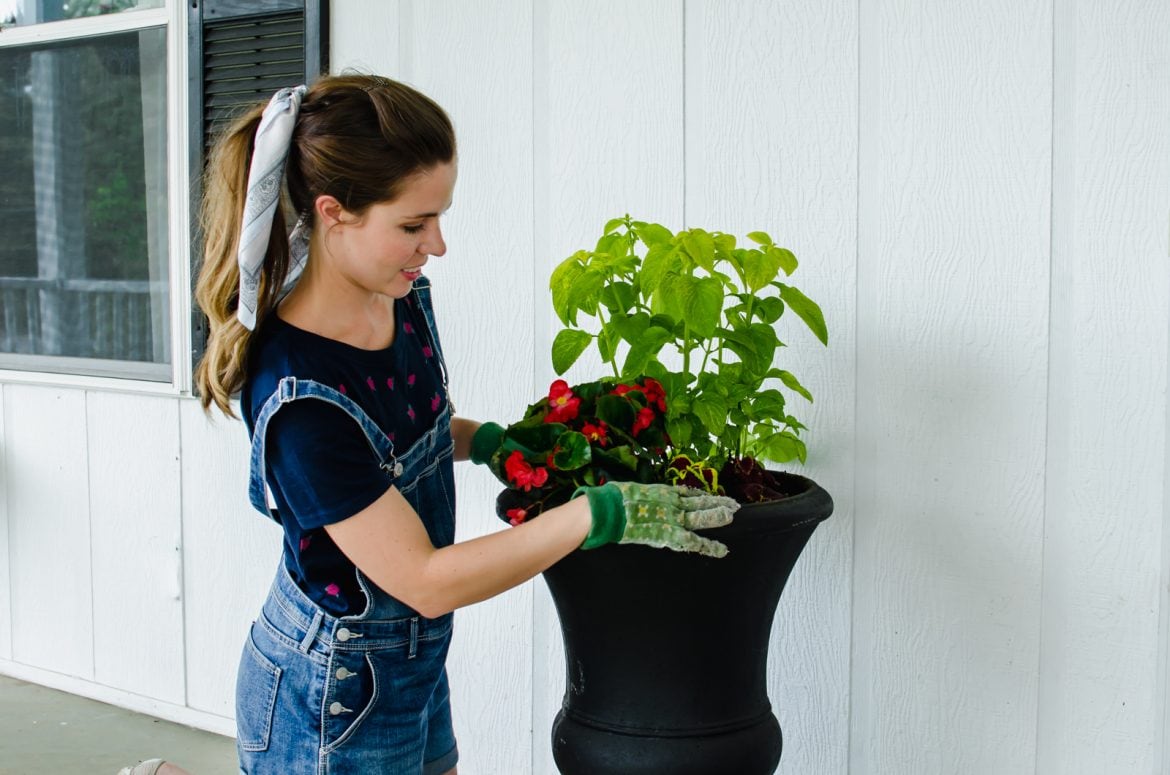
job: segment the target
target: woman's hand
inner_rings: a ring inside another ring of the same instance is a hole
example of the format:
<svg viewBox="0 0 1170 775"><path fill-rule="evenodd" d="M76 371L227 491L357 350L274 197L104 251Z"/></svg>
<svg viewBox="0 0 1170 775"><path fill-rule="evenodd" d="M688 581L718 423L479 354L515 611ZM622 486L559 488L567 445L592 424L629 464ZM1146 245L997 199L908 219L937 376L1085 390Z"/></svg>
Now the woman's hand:
<svg viewBox="0 0 1170 775"><path fill-rule="evenodd" d="M662 484L642 484L630 482L615 482L596 487L581 487L574 495L585 494L591 506L592 527L581 548L590 549L610 543L634 543L721 558L727 554L727 547L720 542L696 535L693 531L729 525L739 504L734 500L692 488Z"/></svg>

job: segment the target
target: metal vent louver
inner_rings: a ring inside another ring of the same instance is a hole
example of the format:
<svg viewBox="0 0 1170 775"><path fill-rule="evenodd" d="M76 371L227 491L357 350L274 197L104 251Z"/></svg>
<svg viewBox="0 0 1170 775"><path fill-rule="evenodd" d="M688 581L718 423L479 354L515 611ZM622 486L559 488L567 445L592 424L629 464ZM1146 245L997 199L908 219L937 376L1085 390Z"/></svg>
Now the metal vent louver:
<svg viewBox="0 0 1170 775"><path fill-rule="evenodd" d="M203 21L203 101L204 149L209 148L215 137L241 113L256 102L267 99L281 87L297 85L305 81L304 13L290 12L256 17Z"/></svg>

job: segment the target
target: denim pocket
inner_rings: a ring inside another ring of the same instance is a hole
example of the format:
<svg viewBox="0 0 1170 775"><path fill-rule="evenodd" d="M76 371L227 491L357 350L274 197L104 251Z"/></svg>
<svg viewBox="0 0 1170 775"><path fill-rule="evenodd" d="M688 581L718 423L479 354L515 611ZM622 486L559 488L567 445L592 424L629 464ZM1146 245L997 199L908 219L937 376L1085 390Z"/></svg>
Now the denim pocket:
<svg viewBox="0 0 1170 775"><path fill-rule="evenodd" d="M237 678L236 705L237 743L243 751L264 751L268 748L281 669L261 653L254 641L255 623L242 652Z"/></svg>

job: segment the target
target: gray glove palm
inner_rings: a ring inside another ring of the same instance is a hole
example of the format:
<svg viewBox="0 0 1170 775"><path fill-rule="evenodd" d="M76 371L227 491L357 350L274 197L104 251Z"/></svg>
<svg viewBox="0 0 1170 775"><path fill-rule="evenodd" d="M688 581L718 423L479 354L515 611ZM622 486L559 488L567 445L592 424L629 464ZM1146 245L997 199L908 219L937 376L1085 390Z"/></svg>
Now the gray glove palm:
<svg viewBox="0 0 1170 775"><path fill-rule="evenodd" d="M716 558L727 555L727 547L720 542L697 535L692 531L719 527L730 524L739 504L732 499L708 493L698 489L664 484L644 484L629 482L615 482L596 487L581 487L574 495L586 494L590 504L593 525L581 548L590 549L610 543L633 543L687 552L694 552Z"/></svg>

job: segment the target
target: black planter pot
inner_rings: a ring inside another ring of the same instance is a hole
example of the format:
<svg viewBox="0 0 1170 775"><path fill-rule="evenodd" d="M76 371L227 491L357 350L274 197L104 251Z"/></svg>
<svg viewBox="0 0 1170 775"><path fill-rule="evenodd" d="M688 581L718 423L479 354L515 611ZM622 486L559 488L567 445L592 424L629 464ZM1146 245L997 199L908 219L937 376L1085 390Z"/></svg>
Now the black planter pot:
<svg viewBox="0 0 1170 775"><path fill-rule="evenodd" d="M544 573L560 619L566 655L566 693L552 730L553 757L562 775L763 775L774 772L781 757L782 733L767 696L766 675L771 625L780 594L800 554L817 525L832 513L832 499L816 482L790 474L776 474L793 495L778 501L741 506L732 525L703 533L728 545L728 557L717 559L633 545L613 545L569 555ZM509 493L504 491L497 506L503 514Z"/></svg>

